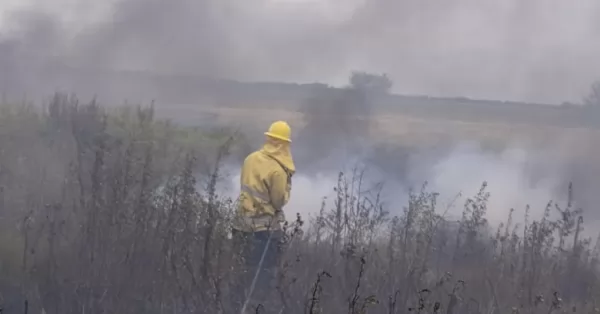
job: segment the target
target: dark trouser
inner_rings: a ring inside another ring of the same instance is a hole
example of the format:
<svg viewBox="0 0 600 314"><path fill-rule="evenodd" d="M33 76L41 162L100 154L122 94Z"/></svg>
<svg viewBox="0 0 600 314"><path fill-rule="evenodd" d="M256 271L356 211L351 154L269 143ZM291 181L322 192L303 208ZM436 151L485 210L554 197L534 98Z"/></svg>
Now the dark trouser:
<svg viewBox="0 0 600 314"><path fill-rule="evenodd" d="M243 231L233 230L233 237L236 253L240 267L239 277L234 287L233 301L237 304L237 314L240 310L247 298L249 301L245 311L255 313L257 306L262 305L262 309L258 313L278 313L279 309L274 309L278 303L277 294L275 294L275 282L279 256L279 243L282 235L281 231L242 232ZM260 270L253 291L252 288L252 283L260 265Z"/></svg>

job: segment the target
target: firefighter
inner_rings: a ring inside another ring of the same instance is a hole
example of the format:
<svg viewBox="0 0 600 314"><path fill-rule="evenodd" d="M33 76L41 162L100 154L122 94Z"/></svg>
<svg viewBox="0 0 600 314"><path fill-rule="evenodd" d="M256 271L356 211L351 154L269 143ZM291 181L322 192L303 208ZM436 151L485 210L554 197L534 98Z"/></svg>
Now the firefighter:
<svg viewBox="0 0 600 314"><path fill-rule="evenodd" d="M241 187L238 206L234 219L232 234L242 268L236 294L237 301L242 311L250 311L254 313L256 305L262 305L266 312L269 305L275 307L270 296L273 291L273 283L278 264L279 252L278 245L283 235L282 225L285 220L283 208L289 200L291 188L291 181L295 168L290 150L291 136L290 126L284 121L275 121L266 133L266 140L262 148L248 155L244 161L241 172Z"/></svg>

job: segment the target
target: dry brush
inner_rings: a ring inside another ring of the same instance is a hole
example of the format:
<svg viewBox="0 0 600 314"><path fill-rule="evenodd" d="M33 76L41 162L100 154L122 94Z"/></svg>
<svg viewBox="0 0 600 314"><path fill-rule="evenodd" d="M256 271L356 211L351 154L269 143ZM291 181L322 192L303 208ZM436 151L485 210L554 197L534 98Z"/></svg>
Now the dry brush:
<svg viewBox="0 0 600 314"><path fill-rule="evenodd" d="M43 111L26 104L0 106L0 301L6 311L26 306L31 313L104 313L231 313L230 292L238 262L230 242L229 225L235 202L218 195L221 164L243 139L239 134L217 133L182 127L155 118L153 108L132 107L109 111L93 101L84 105L72 97L57 94ZM528 210L522 213L525 223L514 223L517 210L495 231L486 220L487 200L486 185L465 203L462 218L452 222L437 203L437 196L425 186L411 194L405 208L386 208L379 196L380 186L368 186L360 169L339 175L335 200L325 201L315 217L297 217L285 226L286 235L279 244L283 253L273 297L287 313L529 313L596 312L599 305L600 281L598 274L600 247L581 237L584 216L572 201L563 205L550 203L542 217L530 217Z"/></svg>

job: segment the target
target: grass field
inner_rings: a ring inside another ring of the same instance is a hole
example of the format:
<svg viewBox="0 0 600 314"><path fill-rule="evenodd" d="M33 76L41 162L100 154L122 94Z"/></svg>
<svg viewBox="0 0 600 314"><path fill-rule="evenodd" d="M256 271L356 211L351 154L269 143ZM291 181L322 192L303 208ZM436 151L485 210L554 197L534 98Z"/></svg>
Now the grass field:
<svg viewBox="0 0 600 314"><path fill-rule="evenodd" d="M568 154L572 156L579 156L597 152L600 142L600 131L596 129L555 127L550 125L534 125L519 123L503 123L463 121L454 119L425 118L399 114L371 115L370 133L374 139L386 143L421 146L434 145L442 141L471 141L478 142L491 149L501 149L509 145L524 145L531 148L554 147L562 154ZM158 116L167 117L184 124L199 125L208 122L215 125L224 125L236 127L250 127L263 128L269 125L273 120L287 120L296 131L302 129L305 125L305 115L299 112L282 109L255 108L249 109L230 107L209 107L190 105L171 105L157 108Z"/></svg>
<svg viewBox="0 0 600 314"><path fill-rule="evenodd" d="M241 272L236 249L228 239L234 207L232 201L217 194L223 157L238 143L223 132L209 132L158 120L153 110L134 108L106 112L94 102L82 105L57 96L44 113L28 106L0 106L0 295L0 305L6 313L44 313L53 314L76 313L238 313L232 300ZM363 187L360 175L346 174L333 183L334 197L313 217L290 217L280 244L283 248L271 304L253 304L252 313L263 313L266 306L285 307L284 314L449 313L562 313L562 309L578 309L582 313L594 313L600 304L599 246L583 236L583 214L567 202L548 207L543 214L516 212L497 230L487 222L493 215L486 184L466 197L460 221L447 220L436 191L422 190L410 194L403 210L396 210L365 191L377 192L377 187ZM498 138L505 142L523 137L565 143L556 150L571 152L593 146L585 137L598 138L587 130L540 129L527 126L442 121L393 115L372 117L371 135L384 134L378 138L391 143L418 145L431 138L432 143L452 137ZM204 123L242 125L263 129L274 119L287 119L297 128L302 128L302 115L288 111L194 108L187 106L172 106L167 110L158 108L156 115L172 117L177 122L200 126ZM306 219L306 232L299 232ZM490 185L498 178L489 177ZM465 171L482 171L475 167Z"/></svg>

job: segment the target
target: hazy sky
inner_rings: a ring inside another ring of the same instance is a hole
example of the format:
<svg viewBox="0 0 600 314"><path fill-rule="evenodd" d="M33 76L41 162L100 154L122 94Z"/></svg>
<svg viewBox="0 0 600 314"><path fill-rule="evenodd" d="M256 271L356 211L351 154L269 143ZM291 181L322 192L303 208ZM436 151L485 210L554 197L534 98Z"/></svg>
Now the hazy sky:
<svg viewBox="0 0 600 314"><path fill-rule="evenodd" d="M395 80L395 92L404 93L560 103L566 100L579 102L593 81L600 78L600 0L444 0L113 0L108 1L60 0L0 0L0 31L20 43L21 48L43 62L47 59L77 66L123 69L137 69L224 77L245 80L278 80L302 82L319 81L343 85L352 69L387 73Z"/></svg>

